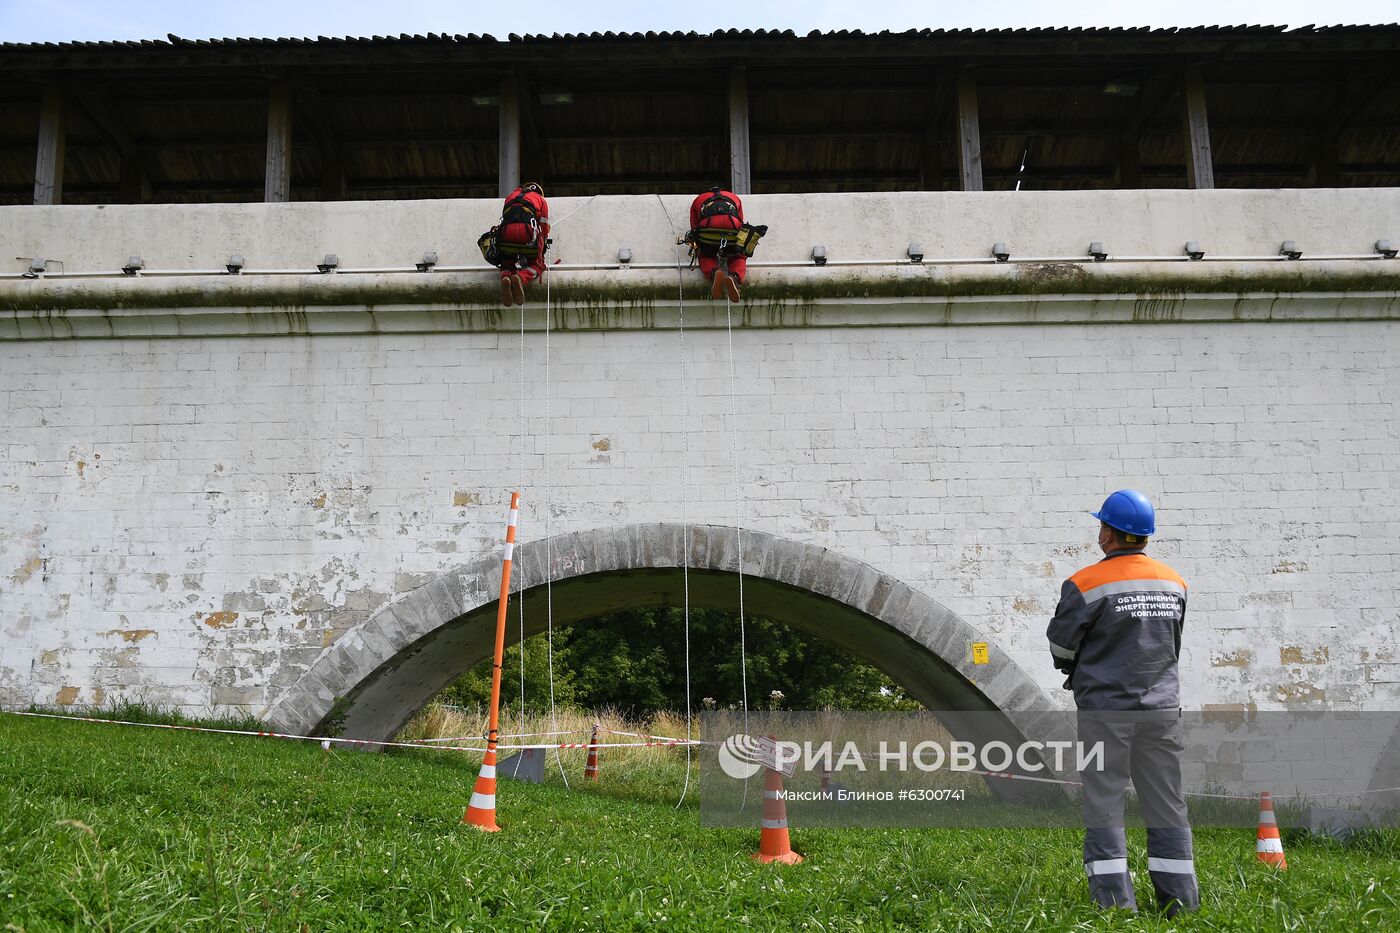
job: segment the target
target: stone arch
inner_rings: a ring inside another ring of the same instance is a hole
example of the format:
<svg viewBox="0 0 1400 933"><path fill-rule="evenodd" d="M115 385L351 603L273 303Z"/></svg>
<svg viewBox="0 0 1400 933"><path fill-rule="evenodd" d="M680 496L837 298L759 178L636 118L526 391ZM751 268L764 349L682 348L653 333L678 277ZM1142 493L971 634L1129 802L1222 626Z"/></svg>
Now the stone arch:
<svg viewBox="0 0 1400 933"><path fill-rule="evenodd" d="M1009 739L1054 729L1055 705L1017 664L993 646L988 664L974 666L970 645L987 639L947 608L874 567L822 547L748 530L743 532L745 593L747 613L787 623L842 645L881 668L931 709L1000 713L998 730L990 735L985 725L969 726L971 739ZM345 634L269 707L268 718L275 729L307 735L342 717L345 736L377 740L389 739L434 694L491 653L500 575L499 556L493 555L448 572L391 603ZM678 524L646 524L577 532L523 544L516 549L514 586L524 601L527 637L545 629L545 559L551 553L554 620L558 627L619 610L681 604L684 527ZM732 608L735 602L736 534L732 526L692 525L689 568L691 606ZM508 644L518 636L512 608Z"/></svg>

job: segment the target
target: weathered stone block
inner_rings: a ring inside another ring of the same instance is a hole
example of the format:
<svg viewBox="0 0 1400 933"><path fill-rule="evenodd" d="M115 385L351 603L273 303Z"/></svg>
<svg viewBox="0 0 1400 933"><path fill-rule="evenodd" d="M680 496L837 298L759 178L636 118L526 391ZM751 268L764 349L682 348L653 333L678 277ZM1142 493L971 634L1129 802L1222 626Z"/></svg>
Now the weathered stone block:
<svg viewBox="0 0 1400 933"><path fill-rule="evenodd" d="M211 693L211 701L215 707L235 706L240 707L258 707L263 703L263 687L247 687L213 686Z"/></svg>

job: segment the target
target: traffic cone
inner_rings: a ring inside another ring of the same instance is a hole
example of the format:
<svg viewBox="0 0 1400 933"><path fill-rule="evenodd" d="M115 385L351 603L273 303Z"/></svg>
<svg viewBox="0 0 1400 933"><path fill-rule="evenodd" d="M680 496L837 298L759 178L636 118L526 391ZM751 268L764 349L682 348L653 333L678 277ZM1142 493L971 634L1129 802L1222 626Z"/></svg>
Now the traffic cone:
<svg viewBox="0 0 1400 933"><path fill-rule="evenodd" d="M780 793L783 789L782 774L776 770L766 769L765 785L760 838L760 851L750 857L762 863L779 862L785 864L797 864L803 861L803 857L791 850L785 802L781 799Z"/></svg>
<svg viewBox="0 0 1400 933"><path fill-rule="evenodd" d="M500 827L496 824L495 813L496 779L496 752L492 749L486 752L475 785L468 807L463 816L463 823L471 825L484 832L500 832Z"/></svg>
<svg viewBox="0 0 1400 933"><path fill-rule="evenodd" d="M1275 816L1270 792L1266 791L1261 794L1256 847L1256 855L1259 860L1280 870L1287 870L1287 864Z"/></svg>
<svg viewBox="0 0 1400 933"><path fill-rule="evenodd" d="M599 724L595 723L592 728L592 732L588 748L584 777L588 780L598 780L598 755L597 744L599 728Z"/></svg>

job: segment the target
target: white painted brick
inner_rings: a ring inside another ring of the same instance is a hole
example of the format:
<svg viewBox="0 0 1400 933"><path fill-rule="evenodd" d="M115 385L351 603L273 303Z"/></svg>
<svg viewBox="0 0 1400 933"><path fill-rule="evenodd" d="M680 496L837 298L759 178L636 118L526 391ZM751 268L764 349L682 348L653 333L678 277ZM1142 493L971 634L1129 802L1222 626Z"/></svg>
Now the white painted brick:
<svg viewBox="0 0 1400 933"><path fill-rule="evenodd" d="M1208 667L1212 649L1240 641L1273 645L1327 623L1334 657L1396 650L1398 496L1390 469L1399 454L1397 342L1389 324L987 328L737 332L740 472L752 524L867 560L963 613L1058 695L1058 681L1043 657L1043 619L1006 627L1004 606L1029 593L1049 606L1062 576L1092 560L1093 521L1085 516L1116 485L1136 484L1158 497L1164 533L1156 545L1192 582L1186 702L1268 702L1282 674L1263 665L1231 679ZM43 702L71 677L107 678L101 656L118 628L158 628L139 644L144 688L203 709L215 669L242 668L298 631L291 593L322 587L334 607L363 585L388 599L396 572L431 574L497 547L503 499L523 471L530 533L679 518L680 414L674 333L555 333L548 470L557 514L544 521L542 341L530 335L527 463L520 465L515 335L338 337L295 344L274 340L57 343L41 358L0 343L0 387L7 389L0 481L10 511L0 512L0 574L8 578L34 554L48 555L50 572L4 588L0 616L45 619L44 638L31 644L0 633L1 661ZM734 520L728 365L721 333L687 334L693 520L728 524ZM262 610L218 631L197 620L255 585L254 576L273 582ZM1358 664L1309 671L1318 686L1343 696L1367 677ZM56 671L29 678L34 652L62 648ZM1149 339L1152 351L1128 374L1102 362L1139 352ZM480 496L476 507L450 507L457 489ZM1362 631L1347 622L1358 611L1383 620ZM606 464L591 445L602 435L613 441ZM1308 564L1304 572L1272 574L1282 560ZM66 593L69 615L47 619ZM160 606L195 595L178 614ZM165 572L167 591L148 584Z"/></svg>

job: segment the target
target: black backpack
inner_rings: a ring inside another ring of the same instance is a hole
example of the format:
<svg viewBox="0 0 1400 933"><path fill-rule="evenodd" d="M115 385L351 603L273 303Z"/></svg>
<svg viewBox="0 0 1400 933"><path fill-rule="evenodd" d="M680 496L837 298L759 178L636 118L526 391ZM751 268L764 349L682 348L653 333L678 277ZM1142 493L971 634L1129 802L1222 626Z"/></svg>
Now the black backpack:
<svg viewBox="0 0 1400 933"><path fill-rule="evenodd" d="M727 216L732 217L737 221L739 217L739 208L737 203L730 198L721 193L717 189L713 189L715 195L701 205L699 213L701 220L719 216Z"/></svg>
<svg viewBox="0 0 1400 933"><path fill-rule="evenodd" d="M499 224L481 236L478 241L478 246L487 262L498 267L514 266L521 261L529 262L539 257L541 251L538 244L539 218L537 211L523 193L505 203ZM513 224L524 224L530 232L525 242L507 241L502 235L505 228Z"/></svg>

